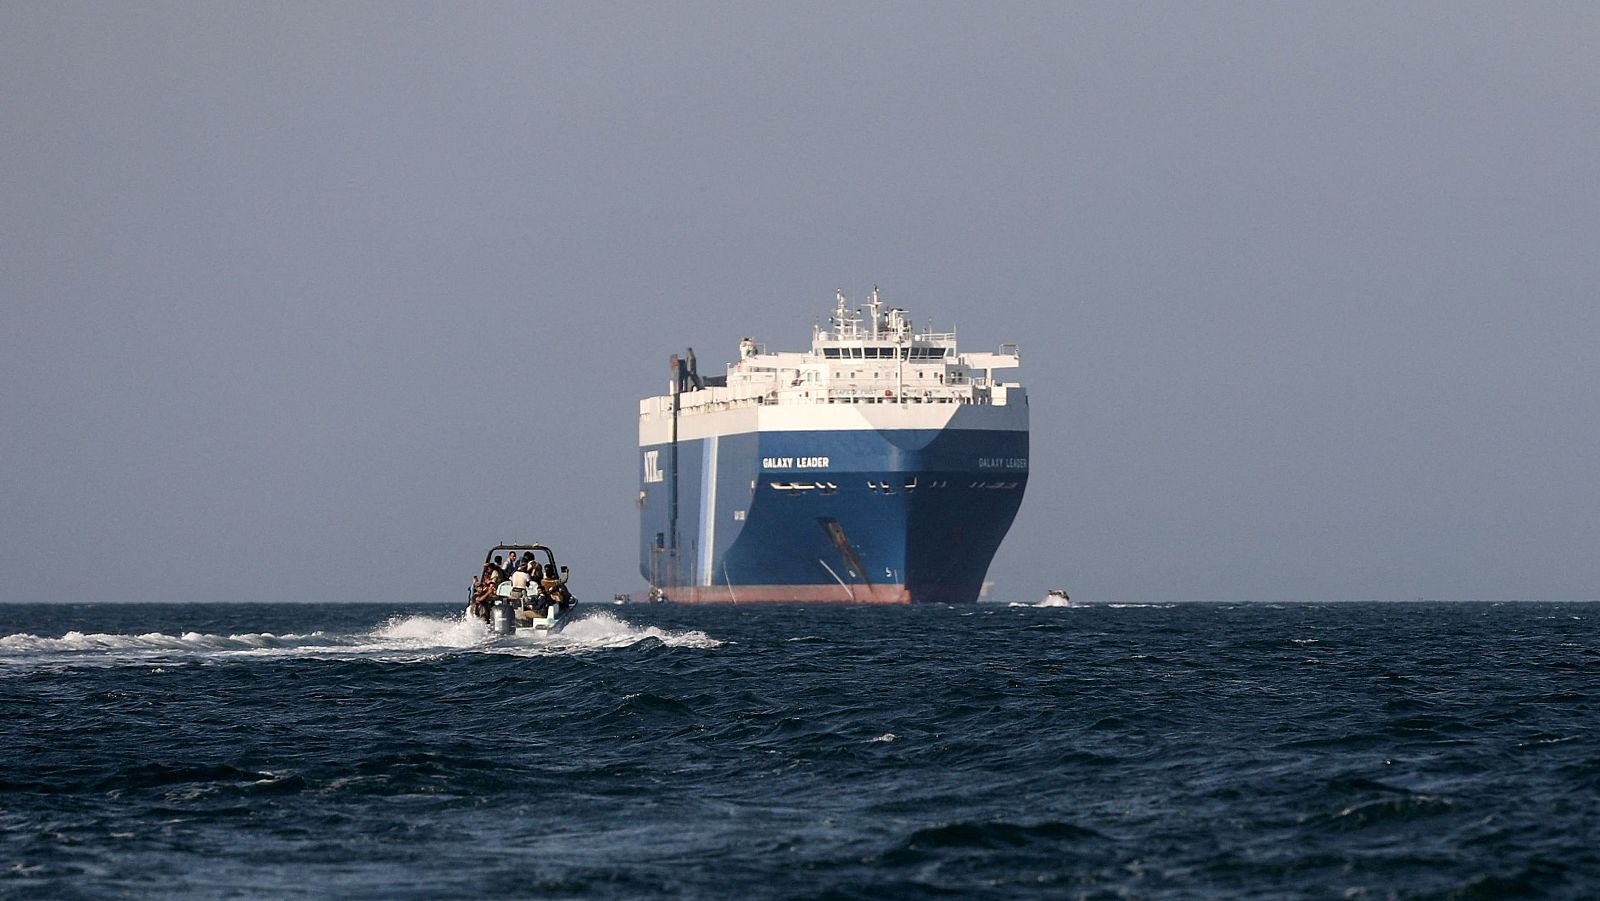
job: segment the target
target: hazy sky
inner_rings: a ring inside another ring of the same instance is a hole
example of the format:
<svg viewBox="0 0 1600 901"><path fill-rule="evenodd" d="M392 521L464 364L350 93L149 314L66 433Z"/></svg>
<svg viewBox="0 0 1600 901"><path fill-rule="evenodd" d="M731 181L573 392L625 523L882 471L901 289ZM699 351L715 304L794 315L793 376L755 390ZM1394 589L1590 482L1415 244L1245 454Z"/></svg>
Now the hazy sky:
<svg viewBox="0 0 1600 901"><path fill-rule="evenodd" d="M735 357L740 335L797 350L839 287L859 298L874 284L922 325L956 326L969 350L1020 341L1032 413L1032 477L1020 516L991 570L998 599L1035 600L1054 585L1096 599L1600 598L1600 5L1589 3L754 4L7 3L0 14L0 600L457 600L489 543L537 539L555 545L582 599L637 589L636 401L665 388L667 355L693 345L705 370Z"/></svg>

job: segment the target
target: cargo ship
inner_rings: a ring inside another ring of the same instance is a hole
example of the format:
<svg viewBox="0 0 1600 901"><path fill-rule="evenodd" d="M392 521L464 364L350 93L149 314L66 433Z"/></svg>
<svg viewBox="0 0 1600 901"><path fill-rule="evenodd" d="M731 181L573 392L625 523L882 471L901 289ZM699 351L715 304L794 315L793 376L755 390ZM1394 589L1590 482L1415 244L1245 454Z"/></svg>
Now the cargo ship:
<svg viewBox="0 0 1600 901"><path fill-rule="evenodd" d="M841 292L827 323L814 325L810 351L774 352L746 337L724 375L700 376L693 351L670 357L668 393L642 400L639 407L640 569L654 599L690 603L972 603L979 599L989 566L1021 504L1028 477L1028 398L1023 386L995 375L1020 366L1018 345L1004 344L995 352L960 352L954 332L915 331L904 308L886 308L875 287L864 307L851 308Z"/></svg>

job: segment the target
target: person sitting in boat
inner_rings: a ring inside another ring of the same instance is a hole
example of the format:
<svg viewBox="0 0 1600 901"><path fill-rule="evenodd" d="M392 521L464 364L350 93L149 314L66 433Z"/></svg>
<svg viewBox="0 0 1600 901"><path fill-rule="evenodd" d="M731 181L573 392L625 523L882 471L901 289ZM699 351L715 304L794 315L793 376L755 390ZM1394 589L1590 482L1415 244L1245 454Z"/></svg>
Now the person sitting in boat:
<svg viewBox="0 0 1600 901"><path fill-rule="evenodd" d="M566 586L567 579L558 574L556 566L552 563L544 565L540 586L543 595L551 602L559 604L563 609L572 603L572 597Z"/></svg>

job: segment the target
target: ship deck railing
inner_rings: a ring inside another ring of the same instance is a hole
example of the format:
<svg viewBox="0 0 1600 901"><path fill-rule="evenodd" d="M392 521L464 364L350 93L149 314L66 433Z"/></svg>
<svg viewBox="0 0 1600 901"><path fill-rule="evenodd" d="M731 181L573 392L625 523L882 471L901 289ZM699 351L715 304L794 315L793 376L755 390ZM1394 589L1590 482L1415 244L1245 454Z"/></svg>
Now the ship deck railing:
<svg viewBox="0 0 1600 901"><path fill-rule="evenodd" d="M976 379L960 385L908 384L897 386L892 382L876 383L856 383L847 388L791 387L735 397L706 397L707 392L692 392L680 395L679 415L699 415L758 406L832 404L926 404L1005 405L1010 402L1008 389L1020 387L1009 383L981 384ZM667 414L671 409L670 396L659 396L641 401L640 416ZM966 389L952 392L951 387Z"/></svg>

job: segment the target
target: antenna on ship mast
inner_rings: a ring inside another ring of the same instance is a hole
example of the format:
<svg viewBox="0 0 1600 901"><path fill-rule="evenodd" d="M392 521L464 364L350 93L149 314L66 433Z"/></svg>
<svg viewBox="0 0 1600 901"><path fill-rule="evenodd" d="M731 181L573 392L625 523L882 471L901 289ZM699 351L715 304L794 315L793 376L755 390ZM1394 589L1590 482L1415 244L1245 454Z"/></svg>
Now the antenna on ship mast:
<svg viewBox="0 0 1600 901"><path fill-rule="evenodd" d="M880 338L880 327L881 317L880 313L881 305L879 294L878 286L874 285L869 296L870 297L869 304L871 311L872 320L870 337L875 340Z"/></svg>

